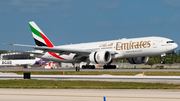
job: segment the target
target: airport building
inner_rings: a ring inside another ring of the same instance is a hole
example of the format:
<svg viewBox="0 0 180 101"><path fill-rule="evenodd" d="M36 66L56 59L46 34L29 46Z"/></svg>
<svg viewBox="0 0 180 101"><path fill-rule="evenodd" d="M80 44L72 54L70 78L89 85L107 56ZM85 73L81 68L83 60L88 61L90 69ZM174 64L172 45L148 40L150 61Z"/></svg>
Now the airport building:
<svg viewBox="0 0 180 101"><path fill-rule="evenodd" d="M34 59L36 58L29 55L31 54L25 54L18 52L14 52L10 53L10 52L8 53L4 53L0 55L0 67L8 67L23 66L25 68L31 68L31 66L36 66L37 68L38 64L36 63L39 63L37 59Z"/></svg>
<svg viewBox="0 0 180 101"><path fill-rule="evenodd" d="M36 58L29 55L31 54L25 54L17 52L12 52L14 53L7 53L1 54L0 59L1 60L18 60L27 59L25 60L30 59L34 59Z"/></svg>
<svg viewBox="0 0 180 101"><path fill-rule="evenodd" d="M0 55L0 67L5 66L3 65L7 66L9 62L10 63L12 63L8 65L11 66L12 66L13 61L19 61L17 60L21 61L21 63L24 61L33 61L34 59L35 63L33 66L33 67L44 68L46 69L45 66L46 63L48 63L47 67L48 65L49 67L47 69L49 68L50 70L49 66L50 67L49 64L50 62L52 65L52 63L56 63L58 62L49 61L50 60L41 59L37 60L37 58L33 57L29 54L27 54L19 52L14 52L10 53L4 53ZM70 63L61 63L59 61L57 66L57 63L55 67L59 66L60 67L72 67L74 66ZM7 63L2 62L4 61L6 62L7 60ZM34 52L32 51L27 51L30 52ZM52 67L54 67L54 64L53 65Z"/></svg>

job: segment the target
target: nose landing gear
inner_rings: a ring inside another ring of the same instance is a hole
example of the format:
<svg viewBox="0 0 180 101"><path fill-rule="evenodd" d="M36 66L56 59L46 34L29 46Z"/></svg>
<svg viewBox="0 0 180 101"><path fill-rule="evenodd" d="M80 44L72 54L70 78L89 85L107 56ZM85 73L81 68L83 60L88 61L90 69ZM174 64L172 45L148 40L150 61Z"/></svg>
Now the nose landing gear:
<svg viewBox="0 0 180 101"><path fill-rule="evenodd" d="M165 61L164 60L166 56L165 52L164 54L161 54L161 58L162 58L161 64L165 64Z"/></svg>

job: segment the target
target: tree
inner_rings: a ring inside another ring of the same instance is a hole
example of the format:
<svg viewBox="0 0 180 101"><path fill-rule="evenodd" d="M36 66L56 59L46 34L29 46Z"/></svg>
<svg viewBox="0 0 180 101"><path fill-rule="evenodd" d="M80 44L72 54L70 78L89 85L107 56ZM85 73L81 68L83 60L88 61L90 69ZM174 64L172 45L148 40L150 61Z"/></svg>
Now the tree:
<svg viewBox="0 0 180 101"><path fill-rule="evenodd" d="M0 50L0 54L5 53L9 52L8 51Z"/></svg>
<svg viewBox="0 0 180 101"><path fill-rule="evenodd" d="M150 65L151 67L152 69L152 67L156 62L153 60L155 59L149 58L148 62L144 64L146 65Z"/></svg>
<svg viewBox="0 0 180 101"><path fill-rule="evenodd" d="M175 53L178 55L180 55L180 50L177 50Z"/></svg>

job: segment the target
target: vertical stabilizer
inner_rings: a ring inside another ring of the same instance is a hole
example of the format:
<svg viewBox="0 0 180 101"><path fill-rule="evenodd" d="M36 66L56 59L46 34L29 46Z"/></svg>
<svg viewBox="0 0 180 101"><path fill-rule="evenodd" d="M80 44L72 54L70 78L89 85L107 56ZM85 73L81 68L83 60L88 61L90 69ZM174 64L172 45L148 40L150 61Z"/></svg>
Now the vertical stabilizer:
<svg viewBox="0 0 180 101"><path fill-rule="evenodd" d="M32 21L28 23L30 24L29 25L33 36L35 42L37 46L41 46L54 47L54 45L52 43L41 30L35 23L36 22Z"/></svg>

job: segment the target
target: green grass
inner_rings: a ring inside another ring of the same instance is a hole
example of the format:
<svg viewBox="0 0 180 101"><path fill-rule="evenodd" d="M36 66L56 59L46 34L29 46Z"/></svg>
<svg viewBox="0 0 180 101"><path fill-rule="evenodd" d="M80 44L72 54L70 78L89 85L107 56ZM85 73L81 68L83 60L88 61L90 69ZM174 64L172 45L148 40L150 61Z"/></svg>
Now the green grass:
<svg viewBox="0 0 180 101"><path fill-rule="evenodd" d="M142 74L143 72L137 71L126 71L128 72L124 71L82 71L78 72L74 71L65 71L65 75L106 75L104 74L113 75L122 75L133 76L138 74ZM180 72L164 71L146 71L147 72L144 72L147 77L148 76L180 76ZM30 75L63 75L63 71L28 71L32 74ZM16 73L20 75L21 75L25 72L21 71L13 71L10 73Z"/></svg>
<svg viewBox="0 0 180 101"><path fill-rule="evenodd" d="M126 82L115 82L97 81L68 81L60 80L56 81L52 80L39 80L31 79L29 80L0 80L0 88L15 88L32 89L55 89L56 84L57 86L57 88L60 89L180 89L180 84L172 84L154 83L144 83Z"/></svg>
<svg viewBox="0 0 180 101"><path fill-rule="evenodd" d="M14 88L33 89L54 89L56 84L58 89L180 89L180 84L174 84L156 83L146 83L128 82L117 82L99 81L79 81L61 80L40 80L32 79L28 80L20 79L16 80L16 79L14 80L0 80L0 88ZM105 74L114 75L133 75L142 74L142 72L135 71L135 72L114 71L82 71L78 72L72 71L67 71L66 70L65 75L101 75ZM146 76L180 76L180 72L159 71L158 71L147 71L149 72L144 72ZM63 71L42 71L44 72L39 71L33 72L35 71L30 71L31 75L62 75L63 73ZM21 75L25 72L21 71L13 71L13 73L21 74Z"/></svg>

